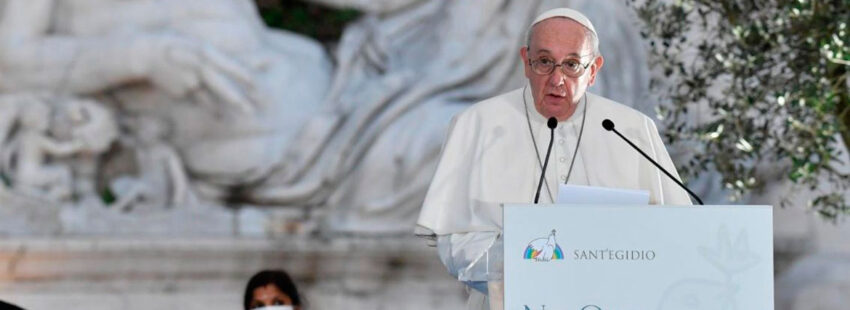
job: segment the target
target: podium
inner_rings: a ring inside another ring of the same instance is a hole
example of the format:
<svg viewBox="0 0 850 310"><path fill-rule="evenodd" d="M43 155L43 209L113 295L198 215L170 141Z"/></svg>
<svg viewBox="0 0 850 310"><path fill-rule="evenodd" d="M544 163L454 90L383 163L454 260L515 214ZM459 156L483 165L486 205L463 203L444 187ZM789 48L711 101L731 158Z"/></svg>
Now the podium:
<svg viewBox="0 0 850 310"><path fill-rule="evenodd" d="M629 309L687 310L692 309L774 309L772 208L768 206L696 206L534 205L506 204L503 211L504 309L535 310L556 310L565 309L588 310Z"/></svg>

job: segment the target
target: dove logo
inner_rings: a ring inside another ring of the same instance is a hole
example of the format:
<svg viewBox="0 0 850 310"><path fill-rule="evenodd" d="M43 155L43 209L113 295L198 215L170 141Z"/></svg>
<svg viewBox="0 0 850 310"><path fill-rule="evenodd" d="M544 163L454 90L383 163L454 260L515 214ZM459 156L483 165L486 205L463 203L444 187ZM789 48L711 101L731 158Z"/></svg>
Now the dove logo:
<svg viewBox="0 0 850 310"><path fill-rule="evenodd" d="M555 237L556 231L553 229L548 237L538 238L530 241L523 254L523 258L527 260L532 260L540 262L548 262L552 260L564 260L564 255L562 249L557 243Z"/></svg>

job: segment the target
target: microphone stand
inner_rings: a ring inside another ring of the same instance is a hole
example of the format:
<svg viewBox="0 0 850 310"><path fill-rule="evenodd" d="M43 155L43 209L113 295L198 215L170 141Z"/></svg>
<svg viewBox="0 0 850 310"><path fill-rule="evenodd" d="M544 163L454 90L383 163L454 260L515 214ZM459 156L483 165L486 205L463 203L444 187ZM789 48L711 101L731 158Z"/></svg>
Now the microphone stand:
<svg viewBox="0 0 850 310"><path fill-rule="evenodd" d="M550 117L547 122L547 127L550 128L550 139L547 150L539 182L534 200L534 204L538 204L540 194L545 177L545 173L547 168L550 155L553 144L554 138L554 131L557 126L557 119L554 117Z"/></svg>
<svg viewBox="0 0 850 310"><path fill-rule="evenodd" d="M614 128L614 124L610 119L605 119L602 123L603 128L609 131L612 131L636 150L660 170L668 177L672 180L682 188L686 190L700 205L704 205L701 199L694 193L659 164L634 144L628 139L620 133Z"/></svg>

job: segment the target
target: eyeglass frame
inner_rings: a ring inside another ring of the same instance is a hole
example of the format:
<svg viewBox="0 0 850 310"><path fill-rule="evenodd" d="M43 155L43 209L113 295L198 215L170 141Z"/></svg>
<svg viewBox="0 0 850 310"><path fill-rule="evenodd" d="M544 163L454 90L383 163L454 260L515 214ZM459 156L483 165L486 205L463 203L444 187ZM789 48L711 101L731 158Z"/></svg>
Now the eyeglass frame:
<svg viewBox="0 0 850 310"><path fill-rule="evenodd" d="M541 73L534 69L534 64L539 63L540 59L545 57L540 57L533 60L529 59L528 64L531 68L534 73L542 76L551 74L555 72L555 67L561 67L561 72L565 75L570 77L575 78L582 76L586 71L588 67L592 64L594 60L592 59L585 64L582 64L579 60L579 65L581 69L581 73L574 75L566 72L565 69L564 62L557 63L556 65L553 65L549 72L545 73ZM578 59L580 60L583 56L579 56ZM589 54L590 56L595 55L593 54Z"/></svg>

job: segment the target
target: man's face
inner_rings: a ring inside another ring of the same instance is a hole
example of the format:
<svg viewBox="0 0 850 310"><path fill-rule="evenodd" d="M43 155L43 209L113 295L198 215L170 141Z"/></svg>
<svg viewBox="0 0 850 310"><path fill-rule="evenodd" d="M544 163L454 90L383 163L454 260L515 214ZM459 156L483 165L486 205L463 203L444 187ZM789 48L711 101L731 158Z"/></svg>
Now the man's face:
<svg viewBox="0 0 850 310"><path fill-rule="evenodd" d="M555 117L560 121L566 120L575 112L578 101L583 97L587 88L594 83L597 72L602 66L604 59L600 56L594 57L592 42L587 38L584 27L577 22L566 18L551 18L538 23L535 27L528 47L521 48L520 53L524 66L525 76L528 78L535 107L539 113L546 117ZM573 77L567 75L562 71L564 66L557 66L551 74L539 74L532 69L529 61L553 61L556 65L578 61L583 66L590 64L579 77Z"/></svg>

